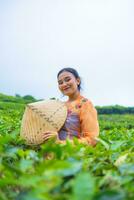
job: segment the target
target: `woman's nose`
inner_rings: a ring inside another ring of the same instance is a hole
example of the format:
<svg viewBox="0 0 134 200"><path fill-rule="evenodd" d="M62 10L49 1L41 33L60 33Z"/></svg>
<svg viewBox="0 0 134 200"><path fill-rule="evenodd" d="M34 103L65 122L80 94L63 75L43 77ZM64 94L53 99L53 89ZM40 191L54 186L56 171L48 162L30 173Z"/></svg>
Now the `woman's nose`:
<svg viewBox="0 0 134 200"><path fill-rule="evenodd" d="M63 88L67 87L67 83L64 81L62 84L62 88Z"/></svg>

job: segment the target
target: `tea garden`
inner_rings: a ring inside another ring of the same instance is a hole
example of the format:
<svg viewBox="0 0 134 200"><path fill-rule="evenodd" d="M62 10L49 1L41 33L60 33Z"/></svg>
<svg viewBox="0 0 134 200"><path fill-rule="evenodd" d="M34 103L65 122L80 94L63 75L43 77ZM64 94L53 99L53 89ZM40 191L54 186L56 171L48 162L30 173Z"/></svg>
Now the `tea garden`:
<svg viewBox="0 0 134 200"><path fill-rule="evenodd" d="M21 98L20 96L12 97L0 94L0 99L0 200L69 200L67 199L76 200L134 200L134 112L126 112L123 114L116 113L105 114L104 109L98 108L98 116L100 128L100 135L96 147L92 147L81 144L79 144L76 138L73 145L68 141L64 144L55 144L53 140L51 140L39 146L29 146L19 137L21 121L26 104L36 100L31 98ZM133 111L133 107L129 110ZM46 155L51 155L50 158ZM108 108L105 109L107 112Z"/></svg>

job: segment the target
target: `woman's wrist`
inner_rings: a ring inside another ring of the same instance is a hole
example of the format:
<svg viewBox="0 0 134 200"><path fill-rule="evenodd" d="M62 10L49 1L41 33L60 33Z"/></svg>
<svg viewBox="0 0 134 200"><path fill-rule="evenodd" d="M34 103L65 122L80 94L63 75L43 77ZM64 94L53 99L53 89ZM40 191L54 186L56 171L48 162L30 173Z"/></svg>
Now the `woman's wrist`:
<svg viewBox="0 0 134 200"><path fill-rule="evenodd" d="M78 139L80 143L92 146L95 146L96 144L96 140L94 139L90 140L92 139L86 138L81 138L79 139Z"/></svg>

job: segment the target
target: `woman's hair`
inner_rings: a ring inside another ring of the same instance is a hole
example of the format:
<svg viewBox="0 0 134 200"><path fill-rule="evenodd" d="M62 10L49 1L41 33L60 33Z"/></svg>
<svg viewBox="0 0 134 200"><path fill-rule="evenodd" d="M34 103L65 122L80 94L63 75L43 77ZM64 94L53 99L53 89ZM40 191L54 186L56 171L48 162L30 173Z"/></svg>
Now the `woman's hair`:
<svg viewBox="0 0 134 200"><path fill-rule="evenodd" d="M80 92L81 88L81 79L77 71L73 68L64 68L62 69L58 72L57 77L58 78L61 73L64 72L69 72L73 74L76 79L79 78L80 80L80 84L78 85L78 89Z"/></svg>

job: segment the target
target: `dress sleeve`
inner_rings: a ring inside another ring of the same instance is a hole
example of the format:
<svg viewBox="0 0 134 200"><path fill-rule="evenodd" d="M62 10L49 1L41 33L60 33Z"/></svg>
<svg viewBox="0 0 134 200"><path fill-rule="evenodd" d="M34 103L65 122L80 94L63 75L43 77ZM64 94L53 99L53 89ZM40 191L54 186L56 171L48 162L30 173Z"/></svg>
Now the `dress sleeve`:
<svg viewBox="0 0 134 200"><path fill-rule="evenodd" d="M81 136L80 138L81 142L86 143L87 143L94 146L96 143L96 142L95 138L99 135L99 126L97 116L97 112L91 101L87 100L88 101L84 102L81 108L80 112L80 116L81 132Z"/></svg>

